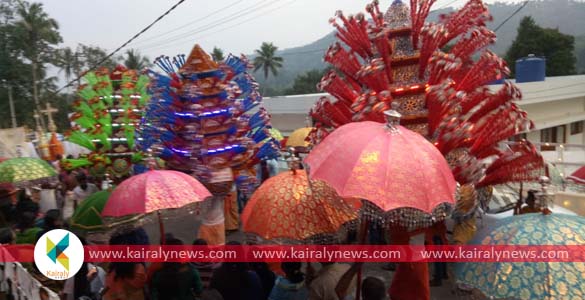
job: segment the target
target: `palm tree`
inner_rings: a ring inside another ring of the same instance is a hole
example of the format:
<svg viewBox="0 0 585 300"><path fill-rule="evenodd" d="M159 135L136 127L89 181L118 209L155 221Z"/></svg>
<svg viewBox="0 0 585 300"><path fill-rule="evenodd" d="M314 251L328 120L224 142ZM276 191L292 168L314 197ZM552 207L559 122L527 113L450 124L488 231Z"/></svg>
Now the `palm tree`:
<svg viewBox="0 0 585 300"><path fill-rule="evenodd" d="M277 76L278 72L278 69L282 67L283 58L275 55L278 48L271 43L263 42L260 49L255 50L257 55L254 59L254 72L262 68L264 75L265 79L268 79L269 72L273 74L273 76Z"/></svg>
<svg viewBox="0 0 585 300"><path fill-rule="evenodd" d="M24 1L18 1L16 13L19 19L15 24L16 37L15 42L23 51L23 55L31 61L32 76L33 98L37 109L40 109L38 86L38 72L44 70L43 63L48 61L51 55L52 48L51 45L55 45L63 41L58 31L59 27L57 21L49 17L47 13L43 10L43 5L40 3L34 3L30 4Z"/></svg>
<svg viewBox="0 0 585 300"><path fill-rule="evenodd" d="M141 70L148 67L149 67L153 66L148 57L144 56L142 56L139 52L139 51L133 49L129 49L131 50L126 51L126 56L124 60L124 64L128 69Z"/></svg>
<svg viewBox="0 0 585 300"><path fill-rule="evenodd" d="M223 50L217 47L214 47L212 52L211 55L214 61L218 62L222 62L225 58L224 55Z"/></svg>
<svg viewBox="0 0 585 300"><path fill-rule="evenodd" d="M57 50L53 63L56 67L60 68L59 73L63 72L67 81L74 76L79 76L82 66L82 62L79 58L79 54L76 50L75 52L69 47L65 47Z"/></svg>

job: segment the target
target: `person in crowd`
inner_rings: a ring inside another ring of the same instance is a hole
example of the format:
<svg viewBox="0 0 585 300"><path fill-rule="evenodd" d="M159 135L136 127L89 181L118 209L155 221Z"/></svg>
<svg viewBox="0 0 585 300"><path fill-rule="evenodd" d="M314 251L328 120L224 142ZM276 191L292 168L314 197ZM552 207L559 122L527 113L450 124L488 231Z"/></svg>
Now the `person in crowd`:
<svg viewBox="0 0 585 300"><path fill-rule="evenodd" d="M386 288L384 283L381 279L374 277L366 277L362 282L362 286L361 291L363 300L386 300Z"/></svg>
<svg viewBox="0 0 585 300"><path fill-rule="evenodd" d="M210 245L225 245L225 231L224 196L215 196L208 200L207 200L202 212L203 218L199 229L197 238L205 239Z"/></svg>
<svg viewBox="0 0 585 300"><path fill-rule="evenodd" d="M305 284L305 275L301 271L302 264L299 262L283 262L281 267L285 274L285 276L280 276L277 278L273 288L268 298L270 300L304 300L308 298L308 291Z"/></svg>
<svg viewBox="0 0 585 300"><path fill-rule="evenodd" d="M174 262L165 262L161 269L155 272L153 276L150 288L150 300L186 300L193 299L194 295L199 295L203 289L201 280L197 269L192 265L188 263ZM173 245L177 246L184 245L182 241L173 237L172 239L166 240L166 245Z"/></svg>
<svg viewBox="0 0 585 300"><path fill-rule="evenodd" d="M237 200L237 190L234 184L231 191L224 199L224 219L225 217L224 226L224 230L227 232L236 232L239 228L239 216Z"/></svg>
<svg viewBox="0 0 585 300"><path fill-rule="evenodd" d="M28 195L26 191L22 189L19 195L18 200L14 207L13 213L15 214L17 221L20 219L25 212L31 212L35 217L38 215L39 211L38 199L34 198L32 194Z"/></svg>
<svg viewBox="0 0 585 300"><path fill-rule="evenodd" d="M146 269L143 263L129 262L113 262L110 266L106 279L106 287L102 293L104 300L145 300L145 287L147 279L146 273ZM140 243L135 243L139 240L140 234L140 230L136 230L128 234L113 236L108 243L111 245L145 245Z"/></svg>
<svg viewBox="0 0 585 300"><path fill-rule="evenodd" d="M35 213L30 211L26 211L21 214L18 223L16 227L16 244L35 244L38 233L42 231L42 229L35 226L35 221L36 217Z"/></svg>
<svg viewBox="0 0 585 300"><path fill-rule="evenodd" d="M270 269L268 264L264 262L256 262L250 264L252 270L259 276L262 286L264 292L262 299L267 299L271 292L275 283L276 275Z"/></svg>
<svg viewBox="0 0 585 300"><path fill-rule="evenodd" d="M87 297L90 299L99 299L99 296L105 285L106 275L105 271L100 267L84 261L79 271L72 277L66 280L62 291L61 292L61 298L65 300L76 300L82 297ZM86 241L82 238L80 238L83 245L86 245Z"/></svg>
<svg viewBox="0 0 585 300"><path fill-rule="evenodd" d="M9 227L5 227L0 229L0 245L7 245L14 244L16 240L16 236L14 231Z"/></svg>
<svg viewBox="0 0 585 300"><path fill-rule="evenodd" d="M536 206L536 191L532 190L530 190L525 200L526 206L522 206L522 202L518 201L517 205L515 208L514 214L521 214L534 213L538 213L542 211L537 207Z"/></svg>
<svg viewBox="0 0 585 300"><path fill-rule="evenodd" d="M194 267L198 270L201 281L204 288L208 288L213 274L213 271L219 267L219 264L210 262L193 262ZM207 241L203 239L196 239L193 243L194 246L207 246Z"/></svg>
<svg viewBox="0 0 585 300"><path fill-rule="evenodd" d="M66 197L64 206L63 211L63 215L64 219L69 219L73 214L75 210L86 198L99 190L95 184L89 182L86 174L82 172L79 172L76 178L78 185L73 190L72 197Z"/></svg>
<svg viewBox="0 0 585 300"><path fill-rule="evenodd" d="M221 294L224 300L256 300L263 299L263 291L261 281L257 274L248 268L248 264L239 262L224 262L218 269L214 270L210 284L210 288L215 289ZM239 242L229 242L228 245L241 245Z"/></svg>
<svg viewBox="0 0 585 300"><path fill-rule="evenodd" d="M201 300L223 300L223 298L222 296L217 290L213 289L204 289L199 298Z"/></svg>
<svg viewBox="0 0 585 300"><path fill-rule="evenodd" d="M334 300L343 299L338 297L336 290L337 285L342 277L351 267L350 265L333 262L321 262L322 267L316 275L314 269L310 263L307 265L307 272L309 291L309 300ZM355 289L355 281L351 280L346 290L350 291Z"/></svg>
<svg viewBox="0 0 585 300"><path fill-rule="evenodd" d="M57 209L48 210L43 219L42 225L42 229L39 233L38 231L36 239L37 240L44 234L52 230L57 229L61 229L63 226L63 222L61 216L61 212Z"/></svg>
<svg viewBox="0 0 585 300"><path fill-rule="evenodd" d="M426 231L425 236L425 243L428 245L447 245L448 241L446 236L447 230L445 222L441 221L436 223ZM447 263L443 262L434 262L433 265L433 276L430 285L431 287L438 286L442 286L442 279L448 279L447 270Z"/></svg>

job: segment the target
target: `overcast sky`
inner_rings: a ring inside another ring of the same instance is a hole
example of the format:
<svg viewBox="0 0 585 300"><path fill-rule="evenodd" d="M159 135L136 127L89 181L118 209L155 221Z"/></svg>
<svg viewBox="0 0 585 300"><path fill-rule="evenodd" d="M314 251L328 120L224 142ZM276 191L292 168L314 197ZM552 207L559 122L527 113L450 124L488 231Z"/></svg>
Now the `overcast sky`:
<svg viewBox="0 0 585 300"><path fill-rule="evenodd" d="M328 20L339 8L348 14L362 11L369 0L215 0L211 1L187 0L174 11L154 26L129 47L138 49L152 59L160 54L171 55L188 52L195 43L201 44L206 50L210 50L215 46L222 48L226 54L252 53L263 41L272 42L281 49L305 45L332 31ZM99 46L112 51L148 24L179 0L40 0L51 17L58 21L64 41L64 45L74 47L79 43ZM440 8L453 2L453 0L438 0L433 8ZM385 10L390 4L392 0L381 0L381 7ZM461 6L466 0L457 0L453 5ZM503 0L507 2L518 2L513 0Z"/></svg>

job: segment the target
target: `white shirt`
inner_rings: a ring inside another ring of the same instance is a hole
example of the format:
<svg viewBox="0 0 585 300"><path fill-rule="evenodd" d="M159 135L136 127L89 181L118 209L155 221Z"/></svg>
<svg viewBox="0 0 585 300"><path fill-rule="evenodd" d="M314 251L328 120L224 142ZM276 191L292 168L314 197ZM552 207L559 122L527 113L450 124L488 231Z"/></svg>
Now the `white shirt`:
<svg viewBox="0 0 585 300"><path fill-rule="evenodd" d="M78 201L77 202L77 205L80 205L82 202L84 200L89 196L99 191L99 190L96 185L92 184L93 183L88 183L86 189L84 190L79 186L78 186L73 190L74 196L74 200Z"/></svg>

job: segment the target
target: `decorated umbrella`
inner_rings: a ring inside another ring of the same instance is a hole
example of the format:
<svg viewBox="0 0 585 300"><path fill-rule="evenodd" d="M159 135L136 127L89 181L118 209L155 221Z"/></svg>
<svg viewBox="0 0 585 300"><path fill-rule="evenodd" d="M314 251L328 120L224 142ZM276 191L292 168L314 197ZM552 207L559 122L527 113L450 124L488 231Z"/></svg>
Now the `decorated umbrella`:
<svg viewBox="0 0 585 300"><path fill-rule="evenodd" d="M75 211L70 220L70 224L73 229L87 232L102 231L107 229L103 221L101 214L102 211L111 194L111 191L100 191L91 195L81 203L81 204Z"/></svg>
<svg viewBox="0 0 585 300"><path fill-rule="evenodd" d="M325 181L337 191L340 196L364 199L375 205L366 205L366 215L389 212L390 221L402 226L412 228L426 227L447 216L449 203L454 203L457 185L446 161L440 152L422 136L397 124L400 116L395 110L387 112L389 123L385 125L370 121L347 124L337 129L322 142L314 148L305 161L309 165L311 178Z"/></svg>
<svg viewBox="0 0 585 300"><path fill-rule="evenodd" d="M314 129L313 127L305 127L294 130L288 138L286 144L287 147L308 147L310 144L310 142L306 140L309 135Z"/></svg>
<svg viewBox="0 0 585 300"><path fill-rule="evenodd" d="M267 180L256 190L247 204L242 214L243 230L265 240L278 241L299 241L320 243L326 240L335 240L335 235L343 225L357 218L356 210L349 205L330 187L322 181L309 181L304 170L293 170L282 173Z"/></svg>
<svg viewBox="0 0 585 300"><path fill-rule="evenodd" d="M520 299L524 300L535 299L585 299L585 283L582 279L585 275L585 262L562 263L554 262L497 262L481 263L460 263L456 271L457 280L461 283L474 287L492 299ZM581 217L561 214L553 214L547 215L536 213L504 218L496 228L482 235L478 236L470 243L476 245L585 245L585 218Z"/></svg>
<svg viewBox="0 0 585 300"><path fill-rule="evenodd" d="M206 198L211 197L211 193L198 181L189 175L176 171L162 170L153 170L142 174L131 177L122 182L112 193L101 213L102 216L115 218L106 220L110 225L115 225L116 218L125 217L122 222L127 222L129 216L132 219L137 220L153 212L157 212L158 216L161 234L161 238L164 238L164 226L160 211L166 209L175 209L180 208L189 210L191 205L205 200Z"/></svg>
<svg viewBox="0 0 585 300"><path fill-rule="evenodd" d="M585 184L585 166L578 169L569 176L568 175L568 179L580 184Z"/></svg>
<svg viewBox="0 0 585 300"><path fill-rule="evenodd" d="M362 227L362 243L367 235L368 219L382 219L385 226L415 229L427 227L438 221L446 218L450 204L454 204L457 185L446 160L437 148L422 136L398 125L401 115L395 110L385 111L388 123L384 124L369 121L347 124L337 129L316 146L305 160L309 167L311 178L326 181L343 197L361 198L365 200L361 213L366 219ZM429 272L425 264L397 269L402 277L410 275L419 276ZM358 272L358 292L361 286L361 268ZM356 299L361 298L357 291ZM405 230L398 230L403 234Z"/></svg>
<svg viewBox="0 0 585 300"><path fill-rule="evenodd" d="M46 162L40 159L32 158L12 158L0 163L0 184L10 184L17 188L28 187L34 185L54 182L57 178L56 170Z"/></svg>

